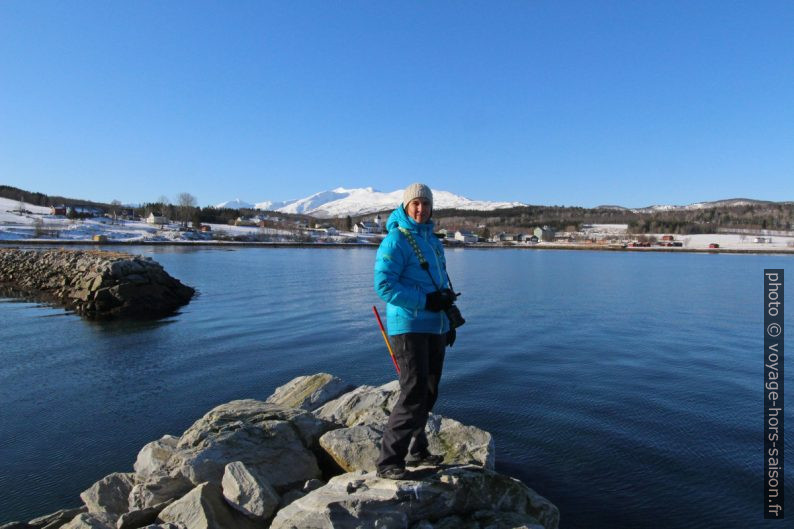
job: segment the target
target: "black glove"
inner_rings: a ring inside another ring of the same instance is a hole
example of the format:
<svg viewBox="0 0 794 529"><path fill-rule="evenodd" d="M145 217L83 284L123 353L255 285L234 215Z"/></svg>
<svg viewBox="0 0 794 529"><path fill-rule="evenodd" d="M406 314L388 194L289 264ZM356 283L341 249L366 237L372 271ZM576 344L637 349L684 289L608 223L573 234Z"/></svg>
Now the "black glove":
<svg viewBox="0 0 794 529"><path fill-rule="evenodd" d="M444 290L432 292L427 294L425 308L430 311L437 312L448 309L454 302L456 298L455 294L449 289L444 289Z"/></svg>
<svg viewBox="0 0 794 529"><path fill-rule="evenodd" d="M450 347L452 347L456 339L456 329L452 328L446 333L446 345Z"/></svg>

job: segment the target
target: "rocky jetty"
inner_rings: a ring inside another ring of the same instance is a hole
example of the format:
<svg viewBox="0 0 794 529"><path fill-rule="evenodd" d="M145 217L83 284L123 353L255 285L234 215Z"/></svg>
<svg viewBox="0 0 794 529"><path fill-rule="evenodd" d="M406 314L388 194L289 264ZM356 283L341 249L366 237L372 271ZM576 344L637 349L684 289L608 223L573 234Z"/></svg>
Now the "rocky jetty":
<svg viewBox="0 0 794 529"><path fill-rule="evenodd" d="M109 474L80 495L84 505L26 522L7 524L0 529L137 529L247 529L394 528L417 529L558 529L560 512L554 505L518 480L493 471L495 446L489 433L441 416L433 416L426 431L433 451L445 455L442 465L414 468L404 480L379 479L374 471L381 432L399 390L395 382L378 387L351 387L327 373L299 377L281 387L267 400L237 400L215 407L178 437L167 435L142 447L131 472Z"/></svg>
<svg viewBox="0 0 794 529"><path fill-rule="evenodd" d="M29 296L54 302L90 319L132 318L158 318L169 314L190 301L195 291L168 274L160 264L150 258L123 253L92 250L88 251L59 249L31 250L10 248L0 250L0 285L19 291Z"/></svg>

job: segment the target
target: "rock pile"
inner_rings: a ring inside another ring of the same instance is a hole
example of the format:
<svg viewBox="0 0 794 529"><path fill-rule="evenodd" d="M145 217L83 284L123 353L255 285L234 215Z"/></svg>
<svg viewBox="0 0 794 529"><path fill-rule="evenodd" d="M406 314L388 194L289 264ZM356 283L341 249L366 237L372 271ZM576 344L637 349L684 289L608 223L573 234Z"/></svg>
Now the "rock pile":
<svg viewBox="0 0 794 529"><path fill-rule="evenodd" d="M115 252L54 249L40 250L0 249L0 283L20 290L32 296L54 301L90 319L131 318L157 318L171 313L179 307L189 302L195 291L168 274L161 265L150 258Z"/></svg>
<svg viewBox="0 0 794 529"><path fill-rule="evenodd" d="M444 463L436 467L418 467L402 480L379 479L373 471L381 432L398 389L394 382L380 387L364 386L352 389L337 378L323 373L295 379L277 390L267 401L237 400L215 407L178 437L167 435L144 446L134 464L134 472L110 474L82 493L83 507L24 522L9 523L0 529L134 529L145 526L149 529L303 529L318 528L493 529L558 529L559 509L518 480L493 472L494 447L490 433L435 415L427 431L433 452L444 454Z"/></svg>

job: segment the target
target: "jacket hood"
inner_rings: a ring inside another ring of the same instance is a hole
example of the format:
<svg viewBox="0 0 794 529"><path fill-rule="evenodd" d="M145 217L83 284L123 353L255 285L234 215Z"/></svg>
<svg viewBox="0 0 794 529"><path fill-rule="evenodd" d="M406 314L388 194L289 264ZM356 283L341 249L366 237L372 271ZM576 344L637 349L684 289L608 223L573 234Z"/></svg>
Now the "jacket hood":
<svg viewBox="0 0 794 529"><path fill-rule="evenodd" d="M398 206L390 215L386 223L386 227L388 231L396 228L401 227L414 232L424 234L422 235L432 234L434 225L432 218L422 224L417 223L415 220L408 216L402 206Z"/></svg>

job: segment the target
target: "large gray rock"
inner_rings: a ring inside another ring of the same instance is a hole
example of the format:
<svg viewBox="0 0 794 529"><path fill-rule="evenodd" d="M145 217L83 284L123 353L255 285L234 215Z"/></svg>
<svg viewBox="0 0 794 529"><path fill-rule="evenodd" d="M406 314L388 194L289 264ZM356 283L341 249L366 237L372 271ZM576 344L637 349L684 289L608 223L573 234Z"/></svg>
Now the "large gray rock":
<svg viewBox="0 0 794 529"><path fill-rule="evenodd" d="M189 529L253 529L261 526L232 509L224 500L220 486L212 483L202 483L187 494L164 509L158 517L159 521L165 523L174 523Z"/></svg>
<svg viewBox="0 0 794 529"><path fill-rule="evenodd" d="M464 425L456 421L431 414L426 429L430 452L444 456L443 464L474 464L493 469L495 464L495 451L492 435L476 427ZM330 431L320 437L320 445L342 469L348 472L359 470L374 470L378 459L382 435L382 428L370 425L359 425Z"/></svg>
<svg viewBox="0 0 794 529"><path fill-rule="evenodd" d="M178 499L191 490L194 486L190 480L182 475L177 474L175 475L158 475L152 476L144 482L136 484L132 489L129 496L129 510L141 510L156 506L164 502L174 499Z"/></svg>
<svg viewBox="0 0 794 529"><path fill-rule="evenodd" d="M223 495L230 505L242 513L254 519L264 521L272 515L279 503L279 496L264 476L254 469L249 468L241 462L234 462L226 465L222 481L222 487Z"/></svg>
<svg viewBox="0 0 794 529"><path fill-rule="evenodd" d="M132 510L120 516L117 521L116 525L116 529L136 529L147 525L154 524L160 512L166 508L174 500L172 500L150 507L138 510Z"/></svg>
<svg viewBox="0 0 794 529"><path fill-rule="evenodd" d="M297 408L309 411L313 410L355 388L334 376L327 373L319 373L313 375L297 377L286 384L281 386L267 399L268 403L290 408Z"/></svg>
<svg viewBox="0 0 794 529"><path fill-rule="evenodd" d="M87 507L90 514L106 514L114 521L129 509L129 496L135 482L133 473L113 473L94 483L91 487L79 495Z"/></svg>
<svg viewBox="0 0 794 529"><path fill-rule="evenodd" d="M179 473L195 484L207 481L220 484L226 464L239 461L267 476L272 486L277 489L290 487L321 475L316 458L309 447L316 445L319 437L334 426L302 410L289 409L259 401L249 399L233 401L216 407L195 423L181 437L175 452L168 463L173 473Z"/></svg>
<svg viewBox="0 0 794 529"><path fill-rule="evenodd" d="M329 431L320 438L320 445L344 471L349 472L360 470L375 470L379 452L383 430L367 425L356 426Z"/></svg>
<svg viewBox="0 0 794 529"><path fill-rule="evenodd" d="M426 427L426 433L429 445L429 449L432 453L444 454L444 464L471 464L483 466L491 470L495 469L495 447L493 439L490 433L474 426L465 425L453 419L431 414Z"/></svg>
<svg viewBox="0 0 794 529"><path fill-rule="evenodd" d="M139 452L134 465L134 469L140 480L145 480L151 476L165 473L165 469L169 460L176 450L179 439L171 435L166 435L161 438L146 444Z"/></svg>
<svg viewBox="0 0 794 529"><path fill-rule="evenodd" d="M115 521L111 518L100 513L81 513L69 522L62 526L62 529L113 529Z"/></svg>
<svg viewBox="0 0 794 529"><path fill-rule="evenodd" d="M327 485L304 496L278 512L270 529L343 527L348 528L366 528L373 527L406 529L423 520L437 520L454 515L466 517L478 511L491 511L508 512L529 516L546 529L557 529L559 522L559 512L555 506L518 480L475 466L445 468L437 473L416 471L406 480L387 480L378 478L373 474L359 471L332 478Z"/></svg>
<svg viewBox="0 0 794 529"><path fill-rule="evenodd" d="M71 509L65 509L57 511L53 513L35 518L29 521L28 525L35 528L57 529L73 519L79 514L87 512L88 510L86 506L80 506L82 507Z"/></svg>
<svg viewBox="0 0 794 529"><path fill-rule="evenodd" d="M373 425L381 425L385 424L391 411L399 396L399 381L394 381L378 387L368 386L361 386L324 405L313 412L316 417L348 427L362 424Z"/></svg>

